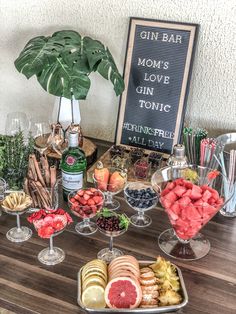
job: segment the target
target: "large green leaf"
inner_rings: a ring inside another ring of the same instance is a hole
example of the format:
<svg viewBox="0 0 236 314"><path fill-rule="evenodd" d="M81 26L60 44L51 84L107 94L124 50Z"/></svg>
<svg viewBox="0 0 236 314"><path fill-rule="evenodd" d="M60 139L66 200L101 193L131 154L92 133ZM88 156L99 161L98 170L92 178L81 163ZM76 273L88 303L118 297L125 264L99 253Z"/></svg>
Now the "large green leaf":
<svg viewBox="0 0 236 314"><path fill-rule="evenodd" d="M63 59L57 58L56 62L52 64L48 64L44 69L40 75L38 75L38 80L42 87L48 92L54 95L58 96L62 96L70 99L73 94L76 99L85 99L87 95L88 91L90 87L90 81L89 77L85 74L81 72L77 71L72 71L68 65L64 63Z"/></svg>
<svg viewBox="0 0 236 314"><path fill-rule="evenodd" d="M97 71L105 78L111 80L117 95L121 94L124 89L124 83L122 78L118 71L112 56L107 48L100 42L89 37L82 38L80 34L71 30L56 31L51 37L36 37L29 41L15 62L16 69L28 78L36 75L39 82L46 91L54 95L69 98L73 94L76 99L85 99L90 87L90 83L89 74L93 71Z"/></svg>
<svg viewBox="0 0 236 314"><path fill-rule="evenodd" d="M28 78L29 78L40 73L45 66L46 65L53 62L59 54L60 50L64 47L62 45L58 44L55 45L53 42L49 41L47 37L40 36L32 39L27 43L24 49L19 56L15 61L15 65L18 71L24 74Z"/></svg>

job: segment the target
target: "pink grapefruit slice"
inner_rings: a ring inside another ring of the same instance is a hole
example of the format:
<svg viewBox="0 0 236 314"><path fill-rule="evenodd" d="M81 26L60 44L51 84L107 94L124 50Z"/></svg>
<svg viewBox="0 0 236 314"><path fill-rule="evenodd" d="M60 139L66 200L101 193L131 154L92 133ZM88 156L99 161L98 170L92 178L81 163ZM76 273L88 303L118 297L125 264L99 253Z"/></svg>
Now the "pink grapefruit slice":
<svg viewBox="0 0 236 314"><path fill-rule="evenodd" d="M109 282L105 290L105 299L106 303L109 308L124 308L122 309L128 308L132 309L138 307L142 299L142 291L140 285L137 280L132 279L128 277L117 277Z"/></svg>

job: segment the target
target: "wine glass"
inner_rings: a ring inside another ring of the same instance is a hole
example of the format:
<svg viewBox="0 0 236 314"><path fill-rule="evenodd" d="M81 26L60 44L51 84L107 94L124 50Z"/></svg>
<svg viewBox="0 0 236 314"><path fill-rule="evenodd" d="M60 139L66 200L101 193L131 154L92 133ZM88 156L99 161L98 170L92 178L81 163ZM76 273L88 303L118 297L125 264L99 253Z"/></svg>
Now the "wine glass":
<svg viewBox="0 0 236 314"><path fill-rule="evenodd" d="M185 168L173 167L166 167L159 170L154 173L151 180L153 187L161 196L160 201L168 215L169 220L173 228L165 231L161 233L158 239L159 246L163 252L172 257L183 260L196 260L205 256L210 251L210 243L200 231L213 217L216 213L228 203L233 196L234 191L228 195L222 188L222 182L223 174L218 171L199 166L190 165Z"/></svg>
<svg viewBox="0 0 236 314"><path fill-rule="evenodd" d="M157 195L150 184L139 182L133 182L127 184L124 190L124 193L125 199L129 206L133 208L134 210L138 211L138 213L130 217L130 220L133 225L137 227L145 227L149 226L152 222L152 218L143 213L153 208L157 205L158 198Z"/></svg>
<svg viewBox="0 0 236 314"><path fill-rule="evenodd" d="M104 201L104 196L102 192L94 188L90 188L88 189L82 189L78 191L73 191L69 193L68 198L68 203L69 207L73 214L83 219L82 222L76 224L75 229L78 233L85 236L93 234L97 231L97 224L89 220L94 217L95 217L97 213L102 209Z"/></svg>
<svg viewBox="0 0 236 314"><path fill-rule="evenodd" d="M129 220L127 216L123 214L117 214L114 212L110 210L104 209L104 211L109 213L109 219L107 215L103 216L102 217L103 213L99 214L99 218L98 216L97 221L98 230L103 234L109 237L110 237L109 246L109 248L105 248L99 251L97 255L97 258L109 263L115 258L124 255L122 251L118 249L113 247L113 238L119 236L123 234L127 231L129 222ZM125 225L121 228L119 227L120 221L120 217L124 217L127 221L127 225L125 227ZM111 220L106 222L104 221L104 217L106 217L105 219Z"/></svg>
<svg viewBox="0 0 236 314"><path fill-rule="evenodd" d="M112 210L117 210L120 206L120 204L118 200L114 199L114 195L118 194L119 193L123 190L125 185L127 181L127 170L125 169L121 169L113 167L109 167L111 168L108 168L110 176L109 181L108 183L104 182L101 178L96 178L95 173L93 174L93 178L96 188L97 188L103 192L105 196L105 201L104 206L109 209Z"/></svg>
<svg viewBox="0 0 236 314"><path fill-rule="evenodd" d="M4 198L5 193L7 186L6 181L2 178L0 178L0 204ZM0 210L0 215L1 217L2 213Z"/></svg>
<svg viewBox="0 0 236 314"><path fill-rule="evenodd" d="M46 248L39 252L38 256L38 260L43 264L51 266L51 265L55 265L62 262L65 258L65 252L60 248L54 246L53 241L54 237L59 235L60 234L64 231L66 227L63 228L63 229L57 232L56 232L49 237L49 247Z"/></svg>
<svg viewBox="0 0 236 314"><path fill-rule="evenodd" d="M5 131L6 135L10 135L10 136L14 135L20 131L22 131L24 135L24 138L26 138L28 134L30 124L26 114L23 112L10 112L12 113L8 113L7 116L5 126Z"/></svg>
<svg viewBox="0 0 236 314"><path fill-rule="evenodd" d="M2 210L6 213L10 215L16 216L16 218L17 226L13 228L10 229L6 234L7 239L12 242L23 242L28 240L32 235L32 230L29 228L25 226L21 226L20 220L20 216L28 211L31 205L27 205L24 209L19 209L15 208L14 210L10 209L7 208L2 206ZM16 193L20 193L22 192L18 192Z"/></svg>
<svg viewBox="0 0 236 314"><path fill-rule="evenodd" d="M31 126L30 130L32 135L34 139L34 148L38 151L42 156L47 149L50 144L50 140L51 130L49 122L42 120L42 118L38 118L34 119L35 118L31 119Z"/></svg>

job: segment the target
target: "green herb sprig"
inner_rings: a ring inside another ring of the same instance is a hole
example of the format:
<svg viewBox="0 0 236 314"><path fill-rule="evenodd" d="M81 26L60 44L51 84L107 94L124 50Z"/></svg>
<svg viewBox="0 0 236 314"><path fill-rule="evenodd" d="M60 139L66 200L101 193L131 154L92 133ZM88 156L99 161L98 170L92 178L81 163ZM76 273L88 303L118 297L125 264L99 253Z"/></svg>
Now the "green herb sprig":
<svg viewBox="0 0 236 314"><path fill-rule="evenodd" d="M120 229L125 229L127 230L130 223L130 221L129 217L125 214L119 214L113 211L108 209L109 208L104 208L99 212L98 216L102 216L106 218L109 218L114 216L118 217L119 221L119 225Z"/></svg>

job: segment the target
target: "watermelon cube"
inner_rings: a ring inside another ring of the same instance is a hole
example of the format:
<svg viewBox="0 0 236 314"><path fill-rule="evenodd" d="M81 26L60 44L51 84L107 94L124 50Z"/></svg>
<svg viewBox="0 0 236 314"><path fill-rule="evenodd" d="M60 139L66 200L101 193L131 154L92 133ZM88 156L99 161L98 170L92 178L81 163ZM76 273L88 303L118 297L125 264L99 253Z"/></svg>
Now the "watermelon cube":
<svg viewBox="0 0 236 314"><path fill-rule="evenodd" d="M160 200L162 205L165 209L169 209L172 204L172 202L164 197L161 197Z"/></svg>
<svg viewBox="0 0 236 314"><path fill-rule="evenodd" d="M201 198L202 196L202 191L200 187L196 185L193 185L191 192L190 198L193 200L197 200Z"/></svg>
<svg viewBox="0 0 236 314"><path fill-rule="evenodd" d="M184 185L184 179L183 178L179 178L174 181L176 185L177 186L178 185L182 185L180 186Z"/></svg>
<svg viewBox="0 0 236 314"><path fill-rule="evenodd" d="M174 181L172 182L168 182L166 186L166 190L167 189L171 190L175 188L176 185Z"/></svg>
<svg viewBox="0 0 236 314"><path fill-rule="evenodd" d="M177 185L173 190L174 193L179 197L180 197L185 193L187 189L183 186Z"/></svg>
<svg viewBox="0 0 236 314"><path fill-rule="evenodd" d="M167 188L166 187L163 191L162 189L161 196L163 196L164 198L164 196L170 192L171 191Z"/></svg>
<svg viewBox="0 0 236 314"><path fill-rule="evenodd" d="M203 193L202 198L202 200L207 202L212 196L212 194L209 190L205 190Z"/></svg>
<svg viewBox="0 0 236 314"><path fill-rule="evenodd" d="M176 214L177 215L179 215L181 211L180 205L177 200L175 203L171 205L170 210Z"/></svg>
<svg viewBox="0 0 236 314"><path fill-rule="evenodd" d="M188 196L189 198L192 192L191 188L190 190L189 188L183 195L184 196Z"/></svg>
<svg viewBox="0 0 236 314"><path fill-rule="evenodd" d="M193 185L193 183L191 181L183 180L183 183L187 190L188 189L192 189Z"/></svg>
<svg viewBox="0 0 236 314"><path fill-rule="evenodd" d="M170 203L174 203L177 199L178 198L174 192L172 191L169 192L169 193L164 196L164 198L170 201L172 202Z"/></svg>

